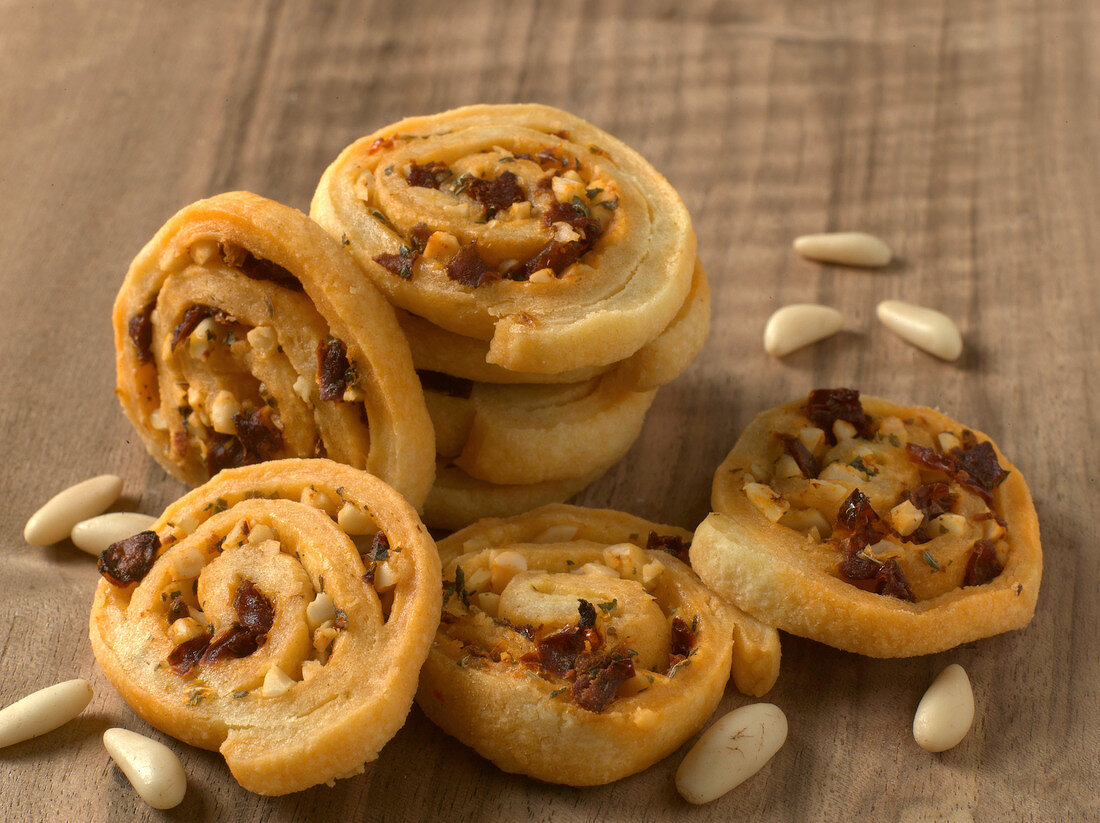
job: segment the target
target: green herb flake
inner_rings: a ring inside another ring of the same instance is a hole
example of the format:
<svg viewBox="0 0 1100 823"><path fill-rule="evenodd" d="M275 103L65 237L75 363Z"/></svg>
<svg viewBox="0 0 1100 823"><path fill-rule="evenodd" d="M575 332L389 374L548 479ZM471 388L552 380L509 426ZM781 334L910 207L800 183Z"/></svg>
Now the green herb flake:
<svg viewBox="0 0 1100 823"><path fill-rule="evenodd" d="M617 197L612 200L603 201L595 205L605 208L610 211L613 211L618 208L619 204L619 199Z"/></svg>
<svg viewBox="0 0 1100 823"><path fill-rule="evenodd" d="M867 475L870 477L876 476L879 472L877 468L867 466L863 461L862 457L858 457L848 464L848 465Z"/></svg>
<svg viewBox="0 0 1100 823"><path fill-rule="evenodd" d="M385 215L377 209L371 211L372 216L392 231L398 234L397 230Z"/></svg>
<svg viewBox="0 0 1100 823"><path fill-rule="evenodd" d="M941 571L941 566L930 552L926 550L922 553L922 557L925 563L931 568L933 573Z"/></svg>
<svg viewBox="0 0 1100 823"><path fill-rule="evenodd" d="M554 690L549 693L549 698L553 698L558 696L566 692L568 688L560 688Z"/></svg>
<svg viewBox="0 0 1100 823"><path fill-rule="evenodd" d="M617 605L617 598L616 598L609 602L599 603L596 604L598 608L602 610L605 614L609 614Z"/></svg>
<svg viewBox="0 0 1100 823"><path fill-rule="evenodd" d="M579 196L574 196L572 202L573 207L579 212L583 214L585 217L589 217L591 214L589 207Z"/></svg>
<svg viewBox="0 0 1100 823"><path fill-rule="evenodd" d="M586 189L586 195L589 200L594 200L603 190L602 188L596 187L594 188Z"/></svg>
<svg viewBox="0 0 1100 823"><path fill-rule="evenodd" d="M249 694L249 690L243 690L232 693L232 699L240 699L245 697Z"/></svg>

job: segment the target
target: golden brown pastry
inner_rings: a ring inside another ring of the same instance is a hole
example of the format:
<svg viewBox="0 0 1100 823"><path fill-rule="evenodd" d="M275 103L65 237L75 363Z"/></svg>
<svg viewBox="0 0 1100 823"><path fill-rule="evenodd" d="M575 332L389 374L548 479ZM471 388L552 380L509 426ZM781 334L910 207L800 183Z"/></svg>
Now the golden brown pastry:
<svg viewBox="0 0 1100 823"><path fill-rule="evenodd" d="M707 584L765 623L846 650L882 658L926 654L1027 625L1034 612L1043 567L1038 522L1025 479L987 437L930 408L902 406L848 389L816 390L807 397L764 412L750 424L714 477L712 513L696 531L691 551L692 566Z"/></svg>
<svg viewBox="0 0 1100 823"><path fill-rule="evenodd" d="M521 385L475 383L430 372L420 372L426 401L435 428L437 453L474 478L500 485L522 485L574 478L620 460L638 436L656 391L638 392L623 389L607 376L576 384Z"/></svg>
<svg viewBox="0 0 1100 823"><path fill-rule="evenodd" d="M396 305L452 333L488 342L485 360L510 371L549 374L610 365L630 357L669 326L688 298L695 261L695 240L688 213L677 193L641 156L614 137L571 114L541 105L480 105L399 121L351 144L323 174L311 206L312 217L345 244L371 278Z"/></svg>
<svg viewBox="0 0 1100 823"><path fill-rule="evenodd" d="M407 345L391 307L333 240L301 212L252 194L236 191L191 204L172 217L133 261L113 308L119 396L124 410L152 455L175 477L197 486L222 468L279 458L323 456L367 470L386 480L419 508L431 484L434 468L433 433Z"/></svg>
<svg viewBox="0 0 1100 823"><path fill-rule="evenodd" d="M581 383L600 375L612 374L615 382L626 390L645 391L663 386L678 377L690 364L701 350L709 331L710 315L710 290L703 268L697 260L690 293L673 321L655 338L626 359L606 366L543 374L511 371L486 361L488 346L487 342L449 332L415 315L399 310L398 319L408 338L417 370L431 371L478 382L509 384Z"/></svg>
<svg viewBox="0 0 1100 823"><path fill-rule="evenodd" d="M690 533L618 512L555 505L504 520L483 520L443 540L438 547L444 560L444 611L437 636L422 673L417 702L433 721L503 769L567 785L600 785L642 770L673 751L701 727L719 702L732 665L740 687L756 692L771 686L779 659L776 633L714 596L675 555L684 553Z"/></svg>
<svg viewBox="0 0 1100 823"><path fill-rule="evenodd" d="M102 574L89 622L92 647L101 668L128 704L151 725L192 745L220 751L240 785L259 794L283 794L361 772L403 724L440 615L440 565L432 540L410 505L388 485L364 472L324 459L290 459L224 471L167 508L151 529L108 547L99 560Z"/></svg>

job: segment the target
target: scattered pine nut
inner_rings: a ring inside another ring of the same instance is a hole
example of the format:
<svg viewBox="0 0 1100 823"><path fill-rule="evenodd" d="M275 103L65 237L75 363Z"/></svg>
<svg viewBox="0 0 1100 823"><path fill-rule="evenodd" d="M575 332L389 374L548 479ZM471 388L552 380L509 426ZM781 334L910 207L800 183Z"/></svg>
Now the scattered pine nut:
<svg viewBox="0 0 1100 823"><path fill-rule="evenodd" d="M186 775L178 758L168 747L143 735L122 728L110 728L103 733L103 743L111 757L124 773L139 795L147 804L156 809L169 809L178 805L182 800L186 791Z"/></svg>
<svg viewBox="0 0 1100 823"><path fill-rule="evenodd" d="M839 311L830 307L814 304L792 304L779 309L771 315L765 327L764 336L764 346L766 351L773 356L780 357L836 334L843 326L843 317Z"/></svg>
<svg viewBox="0 0 1100 823"><path fill-rule="evenodd" d="M89 704L93 695L91 684L85 679L72 679L37 691L0 710L0 748L30 739L54 730L78 716Z"/></svg>
<svg viewBox="0 0 1100 823"><path fill-rule="evenodd" d="M970 730L974 715L974 697L970 682L965 670L959 664L950 664L938 675L923 696L916 711L913 723L913 734L916 741L923 749L933 753L945 751L954 747L962 741Z"/></svg>
<svg viewBox="0 0 1100 823"><path fill-rule="evenodd" d="M807 235L797 237L793 244L794 250L803 257L819 261L846 265L866 267L881 267L887 265L892 257L892 253L884 241L872 235L860 232L838 232Z"/></svg>
<svg viewBox="0 0 1100 823"><path fill-rule="evenodd" d="M77 523L102 513L118 499L123 487L123 480L115 475L99 475L72 486L57 494L30 517L25 526L23 535L26 542L32 545L43 546L50 545L68 537Z"/></svg>
<svg viewBox="0 0 1100 823"><path fill-rule="evenodd" d="M131 512L112 512L81 521L73 527L70 535L73 543L82 550L96 557L114 543L148 529L157 519L147 514Z"/></svg>
<svg viewBox="0 0 1100 823"><path fill-rule="evenodd" d="M954 322L944 314L935 310L896 300L888 300L879 303L876 312L879 319L886 327L911 344L935 356L948 361L956 360L961 354L963 345L962 338Z"/></svg>
<svg viewBox="0 0 1100 823"><path fill-rule="evenodd" d="M778 707L769 703L759 703L744 706L725 715L707 729L687 754L676 772L675 780L678 791L689 802L695 804L708 803L722 796L755 774L769 761L785 742L788 730L787 718Z"/></svg>

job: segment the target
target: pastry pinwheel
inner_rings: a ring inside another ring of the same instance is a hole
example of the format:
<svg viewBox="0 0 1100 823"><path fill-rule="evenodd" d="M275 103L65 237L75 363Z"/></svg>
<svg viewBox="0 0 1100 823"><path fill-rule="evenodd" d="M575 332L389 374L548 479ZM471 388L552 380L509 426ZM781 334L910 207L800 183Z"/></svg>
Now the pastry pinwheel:
<svg viewBox="0 0 1100 823"><path fill-rule="evenodd" d="M1034 613L1043 566L1037 517L1026 482L989 437L929 408L903 406L847 389L826 389L762 413L748 426L714 477L712 514L697 528L691 550L691 565L708 585L766 624L843 649L877 658L928 654L1027 625Z"/></svg>
<svg viewBox="0 0 1100 823"><path fill-rule="evenodd" d="M413 508L391 487L365 472L326 459L291 459L226 470L168 507L150 529L112 545L99 558L101 574L90 619L91 645L102 670L129 705L151 725L191 745L220 751L240 785L259 794L283 794L360 773L404 723L440 616L440 565L434 544Z"/></svg>

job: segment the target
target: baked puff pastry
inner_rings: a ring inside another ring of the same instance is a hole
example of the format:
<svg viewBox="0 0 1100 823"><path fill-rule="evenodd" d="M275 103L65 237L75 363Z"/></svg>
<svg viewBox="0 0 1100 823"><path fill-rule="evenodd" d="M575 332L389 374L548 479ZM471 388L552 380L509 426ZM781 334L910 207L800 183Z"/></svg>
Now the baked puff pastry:
<svg viewBox="0 0 1100 823"><path fill-rule="evenodd" d="M417 701L430 719L503 769L564 785L601 785L638 772L671 753L703 725L720 700L732 666L740 687L756 692L770 686L779 657L776 631L760 625L707 590L680 559L691 533L617 512L556 505L504 520L482 520L439 543L444 565L444 606L440 628L422 673Z"/></svg>
<svg viewBox="0 0 1100 823"><path fill-rule="evenodd" d="M686 301L692 284L696 245L689 215L678 194L646 160L616 138L567 112L539 105L480 105L399 121L351 144L324 173L311 205L311 216L346 245L370 277L396 305L450 332L487 342L485 361L515 372L549 374L609 365L630 357L669 326Z"/></svg>
<svg viewBox="0 0 1100 823"><path fill-rule="evenodd" d="M399 310L398 318L410 344L416 368L478 382L504 384L581 383L601 375L610 375L609 380L624 389L640 392L658 388L671 382L686 369L702 349L709 331L711 299L709 285L702 265L696 261L692 285L687 298L669 325L656 337L625 360L605 366L542 374L511 371L487 361L488 342L449 332L415 315Z"/></svg>
<svg viewBox="0 0 1100 823"><path fill-rule="evenodd" d="M190 204L168 221L133 261L115 303L113 316L119 400L150 453L173 475L191 485L200 485L220 469L279 458L324 456L377 474L419 508L431 486L434 470L433 432L406 342L390 305L364 278L356 265L323 230L298 211L247 192L234 192Z"/></svg>
<svg viewBox="0 0 1100 823"><path fill-rule="evenodd" d="M237 781L249 791L275 796L360 773L404 723L440 614L440 564L432 540L410 505L393 488L364 472L324 459L292 459L227 470L167 508L150 529L110 546L99 559L101 573L90 620L91 645L102 670L129 705L151 725L191 745L220 751Z"/></svg>
<svg viewBox="0 0 1100 823"><path fill-rule="evenodd" d="M878 658L927 654L1026 625L1034 613L1043 567L1037 516L1024 478L987 436L929 408L902 406L849 389L815 390L808 397L764 412L748 426L714 477L713 512L696 531L691 550L691 565L707 584L765 623L846 650Z"/></svg>

